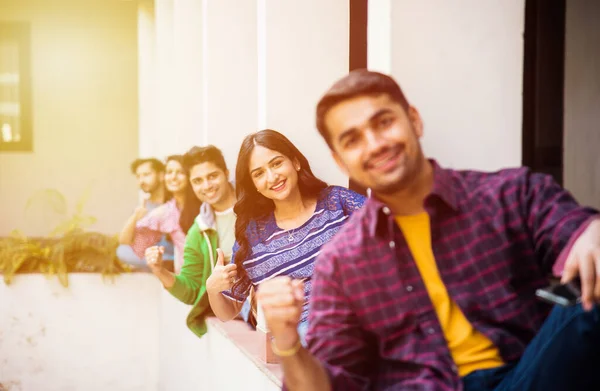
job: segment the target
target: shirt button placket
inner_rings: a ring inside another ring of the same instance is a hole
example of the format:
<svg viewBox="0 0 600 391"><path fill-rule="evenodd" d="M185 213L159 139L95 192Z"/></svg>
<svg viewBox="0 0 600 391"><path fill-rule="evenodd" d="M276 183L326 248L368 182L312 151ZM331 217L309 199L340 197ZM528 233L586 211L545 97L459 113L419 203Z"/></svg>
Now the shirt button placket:
<svg viewBox="0 0 600 391"><path fill-rule="evenodd" d="M408 285L407 287L406 285L406 290L407 292L411 292L413 291L413 287L412 285Z"/></svg>

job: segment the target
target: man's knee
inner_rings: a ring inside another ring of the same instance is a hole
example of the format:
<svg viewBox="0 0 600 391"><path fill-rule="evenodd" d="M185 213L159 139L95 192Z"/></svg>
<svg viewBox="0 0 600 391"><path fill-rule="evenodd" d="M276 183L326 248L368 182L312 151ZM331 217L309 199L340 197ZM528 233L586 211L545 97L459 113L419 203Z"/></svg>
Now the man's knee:
<svg viewBox="0 0 600 391"><path fill-rule="evenodd" d="M143 260L138 257L133 250L130 245L122 245L117 246L116 254L119 259L123 262L131 265L140 266L144 264Z"/></svg>

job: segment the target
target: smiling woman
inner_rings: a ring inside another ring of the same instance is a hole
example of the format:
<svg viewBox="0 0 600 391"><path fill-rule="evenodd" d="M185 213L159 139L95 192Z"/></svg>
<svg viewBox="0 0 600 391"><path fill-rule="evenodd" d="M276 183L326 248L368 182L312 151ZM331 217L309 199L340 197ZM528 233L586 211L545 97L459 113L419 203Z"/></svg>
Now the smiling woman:
<svg viewBox="0 0 600 391"><path fill-rule="evenodd" d="M222 320L228 320L234 317L249 293L250 288L277 276L288 276L305 281L305 296L303 312L299 328L302 338L307 327L308 312L313 266L322 245L329 241L342 226L352 212L361 207L364 201L364 197L343 187L329 186L314 175L306 158L288 138L276 131L267 129L247 136L241 146L236 167L236 187L238 200L234 209L237 216L236 225L236 243L232 262L236 267L238 277L232 289L221 293L209 291L210 304L216 315Z"/></svg>

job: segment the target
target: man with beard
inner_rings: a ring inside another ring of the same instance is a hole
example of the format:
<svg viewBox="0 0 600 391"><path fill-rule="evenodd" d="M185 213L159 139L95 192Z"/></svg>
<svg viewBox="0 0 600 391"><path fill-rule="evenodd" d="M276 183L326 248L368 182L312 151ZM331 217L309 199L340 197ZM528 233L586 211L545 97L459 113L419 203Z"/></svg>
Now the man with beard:
<svg viewBox="0 0 600 391"><path fill-rule="evenodd" d="M184 262L180 274L176 275L163 267L163 249L159 246L149 247L145 253L146 261L152 272L172 295L184 303L193 306L187 318L187 326L200 338L207 332L205 318L212 314L206 289L214 287L218 291L231 289L236 276L235 265L229 264L235 240L235 226L236 216L233 209L236 202L236 196L233 184L229 182L229 174L223 154L216 146L209 145L204 147L193 147L184 156L185 167L189 174L190 183L196 196L202 203L199 213L187 233L184 251ZM243 314L245 321L249 316L250 308L248 301Z"/></svg>
<svg viewBox="0 0 600 391"><path fill-rule="evenodd" d="M285 386L292 390L465 390L469 391L534 390L599 390L600 380L595 373L600 366L600 221L597 211L579 206L572 196L548 176L534 173L525 168L507 169L492 173L442 168L436 161L426 159L420 144L424 129L421 117L391 77L361 69L351 73L330 87L317 106L317 128L328 144L339 167L361 186L371 189L372 197L321 251L313 276L307 350L301 347L295 326L302 309L303 283L283 276L261 284L257 297L273 337L273 351L282 357ZM581 280L582 304L554 308L536 299L535 290L546 286L551 272L565 283L577 277Z"/></svg>
<svg viewBox="0 0 600 391"><path fill-rule="evenodd" d="M120 245L117 249L117 257L122 261L137 268L147 270L146 263L135 254L130 245L133 239L136 223L150 211L155 208L163 204L167 199L167 194L164 184L165 165L156 158L147 158L145 159L136 159L131 165L131 172L135 175L139 187L144 194L138 206L125 224L119 235L119 241ZM164 236L157 244L165 248L165 252L164 259L172 261L174 256L173 244Z"/></svg>

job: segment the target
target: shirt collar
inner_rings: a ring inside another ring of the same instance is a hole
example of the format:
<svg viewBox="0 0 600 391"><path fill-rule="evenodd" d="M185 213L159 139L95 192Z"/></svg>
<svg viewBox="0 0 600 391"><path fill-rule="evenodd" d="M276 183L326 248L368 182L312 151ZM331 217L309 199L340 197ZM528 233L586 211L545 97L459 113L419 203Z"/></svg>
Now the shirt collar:
<svg viewBox="0 0 600 391"><path fill-rule="evenodd" d="M200 230L203 231L209 229L216 229L216 217L215 212L211 205L205 202L201 204L199 215L195 219L198 225ZM235 195L235 184L233 180L229 182Z"/></svg>
<svg viewBox="0 0 600 391"><path fill-rule="evenodd" d="M451 170L445 169L438 164L434 159L429 159L433 167L434 177L433 189L426 199L426 201L432 197L438 197L447 205L455 211L459 211L457 197L457 184L454 182L455 178Z"/></svg>
<svg viewBox="0 0 600 391"><path fill-rule="evenodd" d="M450 170L442 168L435 160L431 159L429 161L432 165L434 178L433 187L430 194L425 199L426 205L432 198L439 198L445 204L455 211L458 211L457 192L456 184L453 181L453 177ZM377 226L382 214L388 217L392 212L383 202L372 196L365 204L369 236L375 236Z"/></svg>

